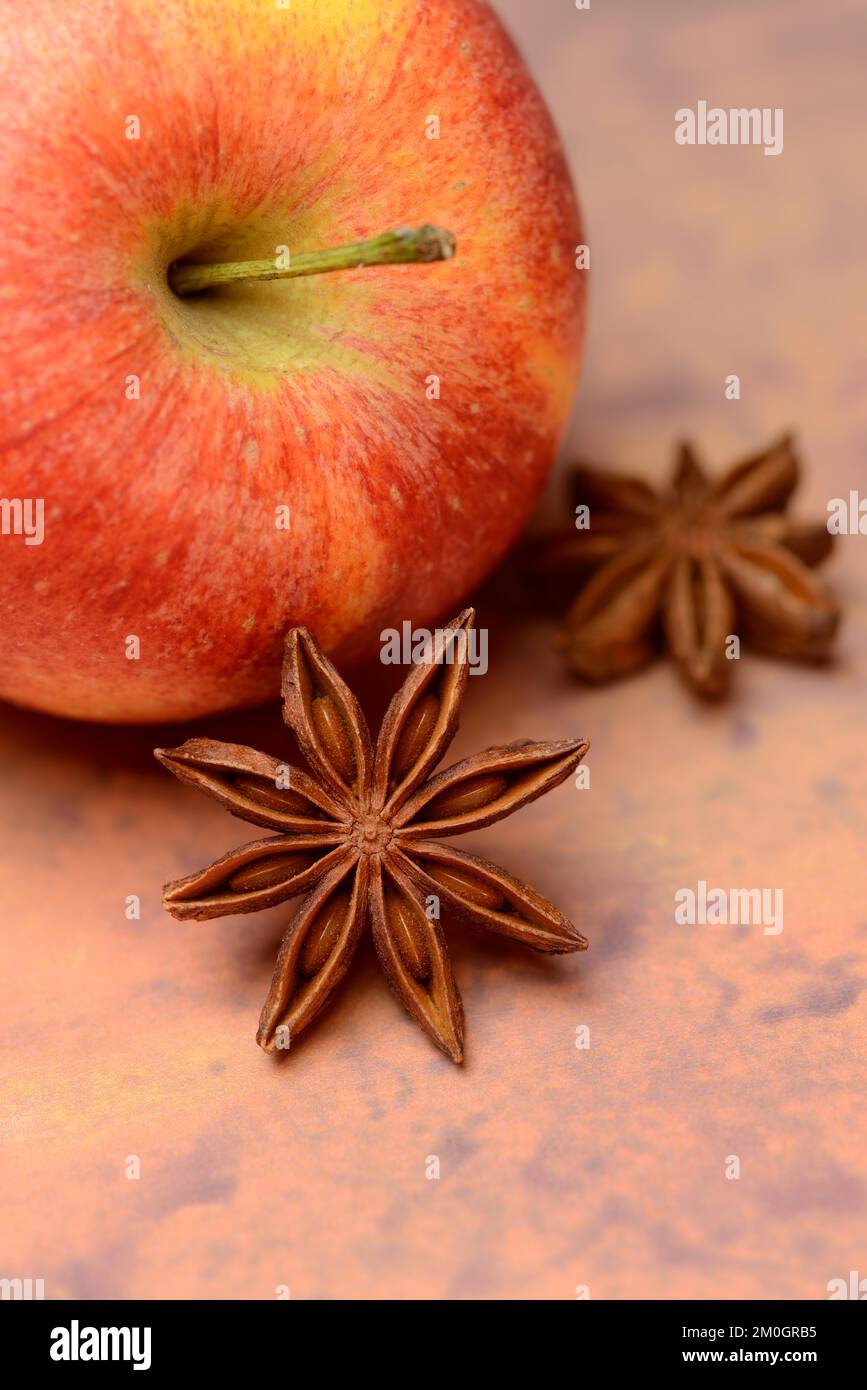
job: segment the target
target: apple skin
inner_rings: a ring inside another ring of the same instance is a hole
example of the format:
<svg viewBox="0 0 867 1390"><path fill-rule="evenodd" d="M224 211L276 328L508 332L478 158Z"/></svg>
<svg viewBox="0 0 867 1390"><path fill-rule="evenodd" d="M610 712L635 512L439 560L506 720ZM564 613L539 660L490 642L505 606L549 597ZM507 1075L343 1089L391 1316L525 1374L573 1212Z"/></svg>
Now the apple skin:
<svg viewBox="0 0 867 1390"><path fill-rule="evenodd" d="M552 462L577 380L584 326L585 272L575 269L575 248L584 235L557 134L523 62L490 8L477 0L292 0L286 10L260 0L105 0L60 7L38 0L4 0L0 26L0 213L0 498L44 498L45 536L40 546L0 533L0 697L44 711L94 720L136 722L186 718L268 700L277 694L284 631L296 623L310 627L340 664L375 653L380 631L407 618L426 627L451 611L489 573L523 528ZM167 288L167 269L174 260L236 260L337 245L423 221L449 228L458 240L455 260L230 287L182 302ZM140 639L139 659L127 658L129 636Z"/></svg>

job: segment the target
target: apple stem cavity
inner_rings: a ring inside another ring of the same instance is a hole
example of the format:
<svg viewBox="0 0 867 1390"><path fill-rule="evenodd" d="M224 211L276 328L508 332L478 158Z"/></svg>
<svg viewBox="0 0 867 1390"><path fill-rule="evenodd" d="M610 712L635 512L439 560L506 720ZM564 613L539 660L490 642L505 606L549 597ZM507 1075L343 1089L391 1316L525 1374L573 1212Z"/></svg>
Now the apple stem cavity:
<svg viewBox="0 0 867 1390"><path fill-rule="evenodd" d="M402 227L365 241L291 256L286 249L274 259L208 264L172 264L168 274L169 286L178 297L183 298L217 286L244 281L260 281L293 278L377 265L425 263L447 260L455 256L456 238L447 230L427 224L417 228Z"/></svg>

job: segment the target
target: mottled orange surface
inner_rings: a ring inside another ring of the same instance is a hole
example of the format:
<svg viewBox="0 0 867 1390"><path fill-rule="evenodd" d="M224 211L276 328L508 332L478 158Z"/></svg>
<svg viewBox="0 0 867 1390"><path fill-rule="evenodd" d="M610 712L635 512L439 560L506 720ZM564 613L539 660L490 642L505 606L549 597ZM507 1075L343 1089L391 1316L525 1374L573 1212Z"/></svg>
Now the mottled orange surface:
<svg viewBox="0 0 867 1390"><path fill-rule="evenodd" d="M370 658L382 629L410 614L426 624L489 575L525 525L549 473L575 388L584 333L585 278L574 273L574 247L584 236L560 144L528 72L484 0L155 0L153 0L2 0L0 15L0 297L0 480L6 497L45 497L45 544L7 548L0 594L0 696L32 709L115 722L181 719L257 704L277 686L284 630L303 622L341 659ZM181 301L167 289L167 267L177 259L229 262L356 243L395 227L427 222L452 230L461 251L445 265L382 266L290 280L242 283ZM117 656L127 633L137 634L150 659L134 663ZM51 269L34 275L33 262L50 234ZM141 120L140 139L124 138L127 112ZM525 256L541 218L546 240Z"/></svg>
<svg viewBox="0 0 867 1390"><path fill-rule="evenodd" d="M842 538L826 575L848 608L836 667L814 672L744 656L727 707L699 708L664 665L621 685L589 692L561 678L544 621L519 614L503 582L479 606L491 632L489 676L470 680L456 756L495 741L580 733L592 738L590 791L565 786L512 819L461 841L533 879L591 938L586 955L547 960L453 926L446 929L467 1014L467 1062L459 1069L440 1056L389 995L369 946L362 950L334 1008L282 1059L263 1057L253 1038L285 912L180 927L160 911L159 886L243 839L245 828L166 776L149 751L194 731L284 749L276 710L149 732L77 726L4 708L0 722L3 1146L0 1276L45 1277L47 1296L272 1298L281 1284L296 1298L573 1298L580 1284L595 1298L733 1296L825 1298L828 1280L867 1270L867 1165L863 1108L867 910L864 905L866 537ZM860 4L595 5L587 12L503 0L501 6L554 107L588 206L595 278L589 368L572 439L586 454L662 476L674 436L687 430L720 466L793 425L812 469L797 499L805 515L863 483L867 427L863 152L866 22ZM672 111L700 100L785 107L785 153L676 147ZM784 930L674 925L674 893L703 879L720 886L784 888ZM386 679L361 689L370 716L380 712ZM722 397L727 373L742 375L742 401ZM124 919L128 894L141 896L141 921ZM140 1180L125 1177L127 1155L141 1157ZM590 1050L574 1047L579 1025L590 1027ZM729 1155L740 1158L740 1180L724 1177Z"/></svg>

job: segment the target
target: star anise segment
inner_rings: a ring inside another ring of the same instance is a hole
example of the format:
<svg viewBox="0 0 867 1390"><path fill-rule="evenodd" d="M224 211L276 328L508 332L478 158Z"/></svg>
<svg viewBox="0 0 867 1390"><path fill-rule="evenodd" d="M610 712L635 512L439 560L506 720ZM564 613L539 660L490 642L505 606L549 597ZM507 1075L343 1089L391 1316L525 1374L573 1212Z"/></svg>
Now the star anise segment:
<svg viewBox="0 0 867 1390"><path fill-rule="evenodd" d="M329 825L336 831L351 820L353 802L348 796L335 797L304 771L250 748L209 739L193 738L174 750L155 749L155 755L175 776L211 796L241 819L263 827L297 833L307 831L316 833Z"/></svg>
<svg viewBox="0 0 867 1390"><path fill-rule="evenodd" d="M360 705L308 631L294 628L287 636L283 680L284 719L294 732L312 773L247 748L200 738L155 754L172 773L218 800L236 816L280 833L239 847L200 871L165 886L164 905L176 918L201 920L278 905L303 894L305 898L281 945L256 1039L264 1049L283 1048L314 1020L346 972L366 921L370 921L376 950L392 989L434 1042L456 1062L463 1057L463 1014L439 919L440 904L479 927L512 937L536 950L562 953L586 948L586 940L559 911L527 885L493 865L430 839L490 825L565 780L588 750L586 740L515 744L486 750L438 774L433 771L454 736L469 669L466 646L474 615L469 609L440 632L390 703L374 748Z"/></svg>
<svg viewBox="0 0 867 1390"><path fill-rule="evenodd" d="M701 695L715 697L727 690L731 669L728 638L741 635L752 645L775 655L819 662L828 656L839 620L839 608L809 571L830 552L832 539L825 526L793 522L785 512L800 476L792 438L786 435L769 448L733 466L716 481L710 479L690 445L681 444L668 490L657 491L641 480L581 465L572 472L572 497L576 510L589 508L589 527L547 538L534 548L529 562L533 578L548 589L580 589L564 620L559 641L569 667L587 681L605 681L645 666L660 647L666 645L688 683Z"/></svg>
<svg viewBox="0 0 867 1390"><path fill-rule="evenodd" d="M586 948L586 940L559 910L528 885L494 864L449 845L419 841L413 844L411 857L395 851L395 858L426 896L437 895L471 925L510 937L537 950L549 953L566 953Z"/></svg>
<svg viewBox="0 0 867 1390"><path fill-rule="evenodd" d="M483 828L508 815L561 783L590 748L586 740L564 740L553 742L522 741L485 750L454 765L429 779L413 794L395 805L392 810L396 841L409 850L415 836L444 836Z"/></svg>
<svg viewBox="0 0 867 1390"><path fill-rule="evenodd" d="M429 915L422 894L402 869L395 856L389 855L373 879L370 901L370 917L374 946L389 984L408 1011L442 1051L457 1063L463 1060L464 1015L460 995L454 979L442 928L438 919Z"/></svg>
<svg viewBox="0 0 867 1390"><path fill-rule="evenodd" d="M302 752L316 779L330 789L341 803L355 809L366 801L370 788L373 754L369 730L355 696L321 652L315 640L304 628L291 629L286 639L282 687L285 723L293 730Z"/></svg>
<svg viewBox="0 0 867 1390"><path fill-rule="evenodd" d="M457 733L460 710L469 672L467 643L474 616L473 610L467 609L432 638L428 660L415 665L390 703L382 722L377 742L373 785L376 804L385 806L388 814L393 816L397 810L438 764Z"/></svg>
<svg viewBox="0 0 867 1390"><path fill-rule="evenodd" d="M300 913L282 939L269 992L260 1016L257 1041L265 1050L274 1050L281 1030L286 1043L300 1033L318 1014L348 969L366 921L371 864L366 856L358 856L349 852L313 890L302 904Z"/></svg>
<svg viewBox="0 0 867 1390"><path fill-rule="evenodd" d="M251 842L228 853L201 871L166 885L163 896L164 903L178 920L208 920L230 913L244 913L274 907L312 888L347 853L343 838L335 839L330 847L324 837L300 835L296 837L282 836Z"/></svg>

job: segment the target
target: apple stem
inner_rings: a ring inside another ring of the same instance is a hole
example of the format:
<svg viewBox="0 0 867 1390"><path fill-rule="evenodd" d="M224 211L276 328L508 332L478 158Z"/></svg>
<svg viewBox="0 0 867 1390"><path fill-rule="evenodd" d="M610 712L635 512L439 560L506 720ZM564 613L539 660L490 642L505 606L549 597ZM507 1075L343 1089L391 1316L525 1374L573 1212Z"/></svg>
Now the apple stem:
<svg viewBox="0 0 867 1390"><path fill-rule="evenodd" d="M293 278L376 265L416 263L427 263L450 259L455 253L456 242L452 232L430 225L415 228L403 227L363 242L290 256L287 252L274 259L210 264L175 264L169 268L169 284L176 296L185 297L216 286L251 280L258 281Z"/></svg>

